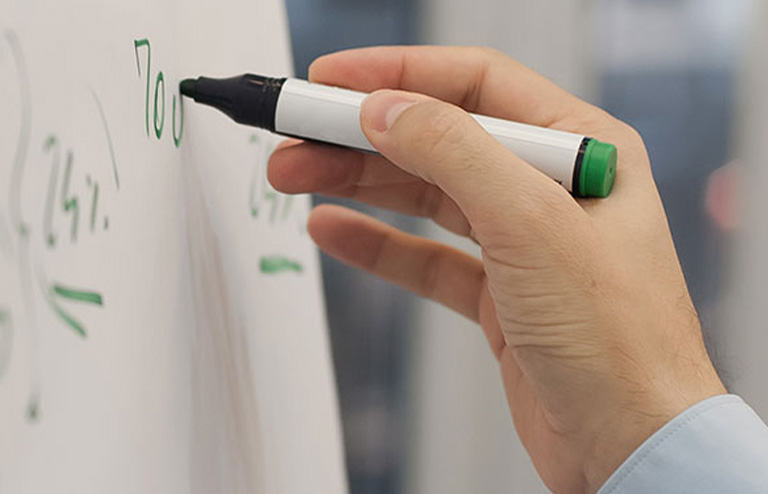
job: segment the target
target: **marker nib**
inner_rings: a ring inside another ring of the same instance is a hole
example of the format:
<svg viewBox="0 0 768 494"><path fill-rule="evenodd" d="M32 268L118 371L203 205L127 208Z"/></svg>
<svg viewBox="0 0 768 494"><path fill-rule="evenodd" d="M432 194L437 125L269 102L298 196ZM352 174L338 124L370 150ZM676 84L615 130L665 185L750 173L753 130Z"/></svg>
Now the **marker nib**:
<svg viewBox="0 0 768 494"><path fill-rule="evenodd" d="M197 93L197 80L193 79L186 79L180 82L180 90L181 94L188 97L195 98Z"/></svg>

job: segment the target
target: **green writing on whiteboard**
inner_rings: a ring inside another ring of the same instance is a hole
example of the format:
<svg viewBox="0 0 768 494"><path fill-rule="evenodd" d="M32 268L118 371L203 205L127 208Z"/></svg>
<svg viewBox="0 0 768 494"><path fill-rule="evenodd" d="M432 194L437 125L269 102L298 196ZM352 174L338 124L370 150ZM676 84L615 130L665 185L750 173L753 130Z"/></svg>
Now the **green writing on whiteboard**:
<svg viewBox="0 0 768 494"><path fill-rule="evenodd" d="M152 53L151 43L148 38L134 39L133 43L136 59L136 63L139 77L142 77L140 57L141 48L146 52L144 77L145 81L145 130L148 137L150 136L150 113L152 117L152 128L157 141L162 138L166 120L166 91L165 76L163 71L158 71L153 81L151 69ZM172 130L174 145L178 148L181 142L183 131L183 104L180 94L174 94L172 98L172 108L171 112ZM177 107L179 112L178 119L179 123L177 132Z"/></svg>
<svg viewBox="0 0 768 494"><path fill-rule="evenodd" d="M99 200L100 184L88 174L78 180L79 187L74 186L75 153L73 149L63 150L58 135L50 134L45 140L42 147L45 154L49 156L50 166L43 218L43 236L47 247L51 249L57 247L58 235L55 229L55 217L62 216L69 219L69 240L73 243L77 242L81 220L81 216L88 215L88 229L90 233L96 233L99 229L107 230L109 225L108 216L99 217ZM64 155L64 171L60 174L62 155ZM117 189L117 179L116 168L114 168L115 185ZM83 187L87 189L84 197L80 195ZM74 192L77 188L80 192Z"/></svg>
<svg viewBox="0 0 768 494"><path fill-rule="evenodd" d="M302 264L295 260L280 256L262 256L260 260L260 272L267 274L274 274L287 271L290 272L303 273L303 268Z"/></svg>
<svg viewBox="0 0 768 494"><path fill-rule="evenodd" d="M266 217L271 226L288 220L291 214L294 198L290 195L280 194L272 188L267 179L266 172L266 163L275 147L263 135L253 134L248 142L256 148L257 161L254 167L250 187L249 197L250 213L253 218Z"/></svg>
<svg viewBox="0 0 768 494"><path fill-rule="evenodd" d="M77 334L82 337L87 337L87 332L85 326L65 309L61 304L61 301L70 301L84 303L99 306L103 306L103 298L100 293L90 290L75 288L56 283L50 286L48 297L49 305L53 311L60 319L64 323Z"/></svg>

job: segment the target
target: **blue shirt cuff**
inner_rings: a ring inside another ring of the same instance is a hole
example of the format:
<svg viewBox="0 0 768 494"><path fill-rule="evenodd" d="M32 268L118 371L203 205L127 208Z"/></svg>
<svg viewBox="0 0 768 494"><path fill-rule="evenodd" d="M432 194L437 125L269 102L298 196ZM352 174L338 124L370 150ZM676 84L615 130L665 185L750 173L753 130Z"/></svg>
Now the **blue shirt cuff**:
<svg viewBox="0 0 768 494"><path fill-rule="evenodd" d="M748 494L755 493L768 493L768 428L759 417L740 397L733 395L720 395L705 400L691 407L672 420L644 442L612 475L597 494L634 494L695 493L699 494L730 493Z"/></svg>

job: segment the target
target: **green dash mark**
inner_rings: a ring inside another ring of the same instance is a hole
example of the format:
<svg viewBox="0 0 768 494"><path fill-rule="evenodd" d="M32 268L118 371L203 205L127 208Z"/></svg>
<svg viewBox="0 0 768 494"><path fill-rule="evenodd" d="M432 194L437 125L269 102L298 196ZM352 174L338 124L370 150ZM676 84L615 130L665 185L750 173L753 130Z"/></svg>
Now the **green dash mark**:
<svg viewBox="0 0 768 494"><path fill-rule="evenodd" d="M58 284L54 284L52 287L54 292L58 295L64 298L76 301L84 302L99 305L99 306L103 305L103 299L100 293L75 289Z"/></svg>
<svg viewBox="0 0 768 494"><path fill-rule="evenodd" d="M86 337L86 330L80 322L76 320L64 310L54 302L51 299L50 303L51 307L56 314L72 329L82 337Z"/></svg>
<svg viewBox="0 0 768 494"><path fill-rule="evenodd" d="M260 272L267 274L274 274L286 271L293 271L297 273L303 273L303 267L299 262L280 256L262 256L260 260Z"/></svg>
<svg viewBox="0 0 768 494"><path fill-rule="evenodd" d="M77 289L54 283L51 287L52 292L49 298L49 304L58 317L80 336L86 337L87 333L85 328L82 324L56 303L53 297L55 295L65 299L102 306L103 304L103 298L101 294L95 292Z"/></svg>

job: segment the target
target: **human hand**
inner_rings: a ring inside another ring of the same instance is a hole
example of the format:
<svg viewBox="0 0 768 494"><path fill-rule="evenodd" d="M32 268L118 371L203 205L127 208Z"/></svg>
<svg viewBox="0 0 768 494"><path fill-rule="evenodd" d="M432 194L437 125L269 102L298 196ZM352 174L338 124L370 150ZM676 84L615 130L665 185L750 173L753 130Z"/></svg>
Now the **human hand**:
<svg viewBox="0 0 768 494"><path fill-rule="evenodd" d="M688 294L642 140L632 128L570 94L500 53L478 48L394 47L347 51L320 58L310 68L310 80L367 92L388 88L410 91L376 91L361 106L361 127L382 157L314 143L293 143L274 152L269 164L269 179L275 188L286 193L314 192L352 198L365 203L431 219L452 232L473 238L482 248L482 260L439 243L400 232L369 217L337 206L318 206L309 219L308 230L320 248L332 256L437 301L480 323L499 364L512 416L520 438L547 486L555 492L595 492L632 451L669 420L696 402L725 391L712 366L703 343L698 318ZM463 110L588 135L616 145L620 156L613 193L606 199L574 199L563 188L500 145Z"/></svg>

